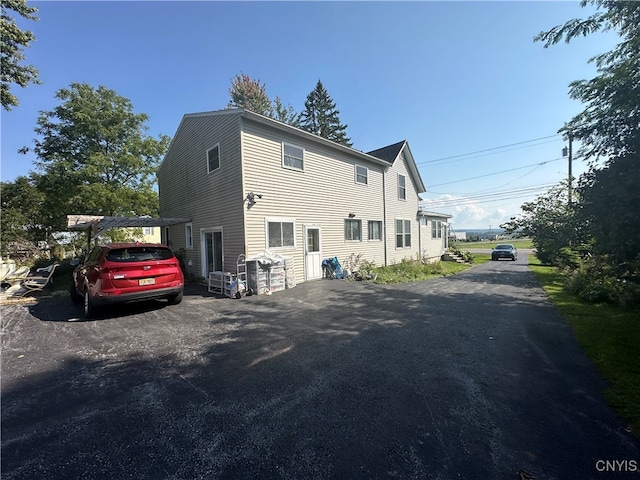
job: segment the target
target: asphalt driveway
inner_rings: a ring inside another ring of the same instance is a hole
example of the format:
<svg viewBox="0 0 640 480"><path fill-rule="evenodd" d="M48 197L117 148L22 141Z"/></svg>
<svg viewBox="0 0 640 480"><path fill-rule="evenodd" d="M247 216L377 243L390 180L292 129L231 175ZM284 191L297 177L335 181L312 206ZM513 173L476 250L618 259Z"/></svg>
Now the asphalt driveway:
<svg viewBox="0 0 640 480"><path fill-rule="evenodd" d="M80 323L81 308L61 300L46 300L33 305L2 305L2 479L14 479L414 479L581 479L640 478L640 449L601 397L605 386L534 279L521 252L518 262L490 262L449 278L396 286L382 286L335 280L310 282L270 296L256 296L235 300L207 295L206 288L194 288L177 307L156 301L111 310L102 318Z"/></svg>

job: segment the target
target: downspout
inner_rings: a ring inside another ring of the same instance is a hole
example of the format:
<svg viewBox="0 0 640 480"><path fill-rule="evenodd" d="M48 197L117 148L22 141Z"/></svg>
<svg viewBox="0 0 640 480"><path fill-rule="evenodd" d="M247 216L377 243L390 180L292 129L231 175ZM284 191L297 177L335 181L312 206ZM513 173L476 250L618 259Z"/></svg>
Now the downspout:
<svg viewBox="0 0 640 480"><path fill-rule="evenodd" d="M422 243L422 229L421 218L422 218L418 213L417 217L418 229L419 249L418 253L419 257L419 259L422 259L423 254ZM418 212L420 211L418 206Z"/></svg>
<svg viewBox="0 0 640 480"><path fill-rule="evenodd" d="M388 245L387 238L387 220L386 197L386 168L383 168L382 172L383 176L383 231L384 245L383 243L384 249L384 266L388 266L387 243Z"/></svg>

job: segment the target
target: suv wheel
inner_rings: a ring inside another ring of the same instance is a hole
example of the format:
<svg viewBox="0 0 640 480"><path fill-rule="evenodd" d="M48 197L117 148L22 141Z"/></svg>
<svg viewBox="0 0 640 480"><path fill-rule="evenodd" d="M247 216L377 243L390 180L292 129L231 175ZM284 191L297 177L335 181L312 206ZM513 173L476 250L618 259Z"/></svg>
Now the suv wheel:
<svg viewBox="0 0 640 480"><path fill-rule="evenodd" d="M167 299L169 304L171 305L175 305L180 304L183 298L183 294L181 291L179 294L173 295L168 297Z"/></svg>
<svg viewBox="0 0 640 480"><path fill-rule="evenodd" d="M83 299L83 297L79 294L78 293L75 286L75 281L74 283L73 279L70 288L70 297L73 303L81 303Z"/></svg>
<svg viewBox="0 0 640 480"><path fill-rule="evenodd" d="M84 297L84 312L85 318L92 318L95 314L95 308L91 300L88 288L85 288Z"/></svg>

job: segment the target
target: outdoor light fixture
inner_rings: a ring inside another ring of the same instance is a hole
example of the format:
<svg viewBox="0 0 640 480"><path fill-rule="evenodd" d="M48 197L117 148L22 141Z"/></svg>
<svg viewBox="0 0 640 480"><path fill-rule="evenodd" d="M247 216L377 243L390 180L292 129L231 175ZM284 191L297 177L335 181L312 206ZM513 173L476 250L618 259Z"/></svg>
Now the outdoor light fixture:
<svg viewBox="0 0 640 480"><path fill-rule="evenodd" d="M349 218L353 218L357 215L354 213L349 213L348 216Z"/></svg>
<svg viewBox="0 0 640 480"><path fill-rule="evenodd" d="M256 196L258 200L259 199L263 198L261 194L257 194L253 192L249 192L247 195L246 199L247 203L247 208L251 208L256 202Z"/></svg>

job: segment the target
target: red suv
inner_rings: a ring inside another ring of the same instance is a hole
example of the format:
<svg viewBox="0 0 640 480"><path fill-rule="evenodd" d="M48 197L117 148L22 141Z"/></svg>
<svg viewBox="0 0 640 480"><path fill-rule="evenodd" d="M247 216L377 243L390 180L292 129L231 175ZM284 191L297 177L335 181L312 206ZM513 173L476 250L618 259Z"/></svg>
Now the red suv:
<svg viewBox="0 0 640 480"><path fill-rule="evenodd" d="M163 245L147 243L115 243L95 247L73 272L73 279L70 291L72 300L79 303L83 300L85 317L90 318L95 315L97 306L108 304L159 298L166 298L170 304L179 304L183 298L184 277L178 260L169 248Z"/></svg>

